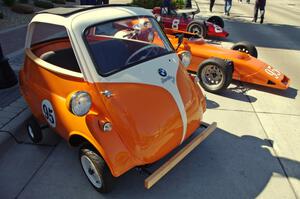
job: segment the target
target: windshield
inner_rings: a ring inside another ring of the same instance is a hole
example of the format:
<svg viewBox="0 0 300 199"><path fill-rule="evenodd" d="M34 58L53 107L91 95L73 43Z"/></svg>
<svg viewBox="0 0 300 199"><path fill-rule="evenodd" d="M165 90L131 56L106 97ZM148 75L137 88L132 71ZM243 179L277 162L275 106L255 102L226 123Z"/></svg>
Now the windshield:
<svg viewBox="0 0 300 199"><path fill-rule="evenodd" d="M164 33L163 33L155 19L150 17L136 17L134 18L117 20L96 25L86 29L84 36L87 44L90 50L91 56L94 61L97 71L102 76L107 76L135 65L166 54L173 53L174 51Z"/></svg>

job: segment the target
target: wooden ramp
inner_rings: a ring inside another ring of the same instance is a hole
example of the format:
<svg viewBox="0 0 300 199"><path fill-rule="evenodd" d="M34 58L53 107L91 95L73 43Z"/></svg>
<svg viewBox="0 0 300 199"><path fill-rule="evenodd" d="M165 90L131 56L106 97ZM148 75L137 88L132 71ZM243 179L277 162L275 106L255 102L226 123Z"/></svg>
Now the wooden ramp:
<svg viewBox="0 0 300 199"><path fill-rule="evenodd" d="M153 173L148 177L145 179L144 183L146 188L149 189L174 167L186 156L194 149L203 141L215 130L217 126L217 122L213 122L211 125L207 125L207 128L186 145L186 146L179 151L159 168Z"/></svg>

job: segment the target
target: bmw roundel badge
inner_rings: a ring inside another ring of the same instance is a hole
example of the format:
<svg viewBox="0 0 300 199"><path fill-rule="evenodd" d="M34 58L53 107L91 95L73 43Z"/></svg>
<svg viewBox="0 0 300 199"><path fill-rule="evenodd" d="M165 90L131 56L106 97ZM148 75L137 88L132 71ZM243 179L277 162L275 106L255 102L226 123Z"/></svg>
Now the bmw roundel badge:
<svg viewBox="0 0 300 199"><path fill-rule="evenodd" d="M159 75L163 77L166 77L167 75L167 71L162 68L159 68L158 71Z"/></svg>

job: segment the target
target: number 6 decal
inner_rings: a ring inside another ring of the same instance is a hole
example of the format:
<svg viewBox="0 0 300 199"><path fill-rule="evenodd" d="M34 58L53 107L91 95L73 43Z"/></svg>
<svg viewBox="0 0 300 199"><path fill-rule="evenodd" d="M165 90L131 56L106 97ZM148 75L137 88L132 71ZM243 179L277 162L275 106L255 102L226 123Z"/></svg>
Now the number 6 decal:
<svg viewBox="0 0 300 199"><path fill-rule="evenodd" d="M49 101L45 99L45 100L42 101L42 111L45 118L51 127L55 128L56 126L56 122L54 110L50 102L51 101Z"/></svg>
<svg viewBox="0 0 300 199"><path fill-rule="evenodd" d="M176 31L179 27L180 20L178 19L174 19L172 23L172 29L176 29Z"/></svg>
<svg viewBox="0 0 300 199"><path fill-rule="evenodd" d="M273 78L279 79L281 75L281 72L275 69L270 66L269 65L266 69L265 67L265 72L269 74L269 75L275 77Z"/></svg>

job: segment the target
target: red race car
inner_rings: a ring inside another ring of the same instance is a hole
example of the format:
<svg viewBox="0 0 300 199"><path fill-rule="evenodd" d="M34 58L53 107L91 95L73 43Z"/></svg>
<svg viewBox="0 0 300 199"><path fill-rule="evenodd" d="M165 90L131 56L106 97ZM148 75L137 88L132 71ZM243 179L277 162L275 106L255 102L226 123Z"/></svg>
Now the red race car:
<svg viewBox="0 0 300 199"><path fill-rule="evenodd" d="M157 20L161 23L163 27L168 28L195 33L204 38L208 36L215 37L226 37L230 34L224 30L224 22L222 18L218 16L213 16L209 17L206 21L195 19L194 15L200 12L197 2L195 2L197 7L196 11L192 9L176 10L172 10L174 9L169 10L164 7L153 7L152 13L156 16Z"/></svg>

